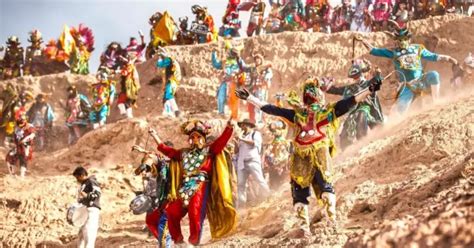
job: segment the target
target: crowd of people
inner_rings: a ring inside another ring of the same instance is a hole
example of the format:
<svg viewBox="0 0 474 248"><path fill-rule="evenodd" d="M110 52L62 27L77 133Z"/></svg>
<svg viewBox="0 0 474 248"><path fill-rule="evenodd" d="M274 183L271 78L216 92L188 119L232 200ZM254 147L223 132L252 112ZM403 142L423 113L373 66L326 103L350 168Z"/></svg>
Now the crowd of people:
<svg viewBox="0 0 474 248"><path fill-rule="evenodd" d="M469 0L425 0L421 1L405 0L343 0L339 1L323 0L291 0L271 0L267 3L262 0L243 1L239 0L230 0L222 18L222 26L217 28L214 19L204 6L194 5L190 8L195 17L189 25L189 17L180 17L177 23L168 12L156 12L149 19L150 28L149 37L150 41L146 45L144 33L139 32L140 39L131 36L128 45L124 47L117 41L110 42L100 57L100 68L107 68L112 73L117 73L128 64L142 62L144 58L151 59L163 47L170 45L181 45L214 42L220 37L241 37L242 22L239 12L249 12L250 16L245 33L249 36L288 31L306 31L331 33L350 30L360 32L385 31L390 29L389 21L396 21L402 28L410 20L451 13L470 15L474 9L473 2ZM29 33L29 45L25 50L17 36L9 36L5 46L0 46L0 52L4 50L4 55L0 62L0 78L8 79L24 75L39 75L68 70L77 74L86 74L90 73L89 60L94 47L94 36L91 29L82 24L77 27L65 26L58 39L52 39L45 44L41 32L36 29Z"/></svg>
<svg viewBox="0 0 474 248"><path fill-rule="evenodd" d="M144 57L155 60L164 89L162 115L174 118L182 115L174 97L182 78L180 66L174 55L166 49L166 45L214 42L219 35L224 37L224 49L211 51L210 63L215 69L223 72L216 94L218 114L229 118L227 125L218 137L211 136L212 126L205 120L188 120L179 128L186 137L189 147L178 149L170 142L161 140L159 133L150 127L149 134L156 143L156 151L136 145L131 149L143 156L134 173L144 178L144 190L139 192L131 205L134 214L146 214L145 223L161 248L185 242L180 224L183 217L188 214L190 229L189 244L200 245L204 218L208 218L212 238L219 238L229 234L236 226L238 209L265 200L274 191L287 183L290 187L296 217L305 236L311 235L308 206L311 190L323 207L323 213L331 223L336 221L336 191L333 184L332 158L336 153L337 139L343 149L368 135L369 130L383 125L385 116L377 93L385 79L393 74L398 78L399 86L395 93L396 111L402 114L408 112L413 101L429 94L434 102L439 98L441 78L438 72L424 70L421 60L450 62L453 69L452 84L460 88L464 76L474 69L474 58L470 55L461 62L450 56L431 52L421 44L411 44L411 34L405 22L411 18L421 18L427 15L467 9L470 3L459 1L356 1L354 6L348 0L333 9L327 1L306 1L305 6L301 0L270 1L271 11L267 18L263 1L241 2L237 0L230 0L223 19L223 26L218 30L214 28L214 21L205 8L197 5L191 6L196 18L188 31L188 18L180 18L176 36L169 32L171 16L167 12L154 14L150 19L150 43L146 45L143 33L139 31L140 41L133 37L125 48L118 41L111 42L101 56L95 82L89 85L89 92L81 92L74 84L67 88L67 97L63 106L66 111L66 125L69 131L68 143L72 145L81 137L86 129L96 129L106 125L112 107L116 106L123 118L133 118L133 110L139 98L140 82L136 64L142 62ZM346 75L352 82L342 87L337 85L333 78L310 75L304 80L302 90L276 95L274 103L269 103L273 74L271 61L265 61L265 54L253 50L250 62L241 57L243 46L233 40L240 28L239 11L251 11L251 18L247 31L248 36L287 30L309 30L330 32L348 30L365 31L387 29L397 45L393 48L376 48L357 33L353 41L362 43L373 56L388 58L393 61L394 71L385 76L365 59L354 59ZM55 120L55 114L45 95L39 94L35 97L28 91L8 82L0 95L3 105L1 116L0 142L9 144L11 148L6 157L9 172L15 175L15 168L20 166L20 175L24 177L29 163L33 157L33 147L45 148ZM37 30L31 31L25 59L18 38L13 36L8 39L5 55L2 61L2 77L7 79L23 75L37 75L38 67L35 58L44 56L50 60L67 64L71 73L90 74L88 62L94 47L94 36L88 27L80 25L76 28L65 27L59 39L50 41L43 49L41 33ZM72 174L81 185L77 201L87 208L88 219L81 227L79 246L93 248L99 227L100 198L103 193L97 180L82 167L77 167ZM326 101L325 94L340 95L342 100L332 103ZM443 10L435 13L434 5ZM341 129L339 119L345 116ZM370 25L360 30L361 23ZM246 110L240 107L246 101Z"/></svg>
<svg viewBox="0 0 474 248"><path fill-rule="evenodd" d="M284 99L280 94L274 104L268 103L258 90L253 90L246 84L239 85L240 73L257 73L256 78L266 74L271 67L264 66L263 59L255 54L255 68L243 62L236 48L229 43L226 48L227 56L220 59L214 51L211 59L215 67L227 71L237 70L234 74L225 75L221 87L229 87L231 94L218 103L218 111L230 118L219 136L211 136L212 125L206 120L189 120L180 125L180 130L186 137L189 146L177 150L170 141L163 141L157 131L150 127L149 132L156 144L156 150L151 150L135 145L132 150L144 155L134 172L138 176L143 176L144 188L130 204L134 214L146 214L145 222L150 232L157 240L159 247L169 247L173 244L185 243L181 228L181 220L188 214L190 235L187 242L192 245L200 245L204 219L208 219L212 238L220 238L231 233L236 226L238 210L265 200L273 192L286 184L290 186L296 221L305 237L311 236L309 209L310 196L314 194L328 223L335 223L337 214L332 158L336 155L337 135L340 133L340 142L343 149L367 135L369 130L384 124L384 114L377 94L386 78L366 60L355 59L348 71L348 76L354 82L343 87L334 86L334 79L312 75L305 79L301 92L291 91ZM474 66L472 58L465 60L462 64L450 56L431 52L422 45L411 43L409 30L394 24L392 36L396 43L394 49L376 48L357 34L354 38L368 48L371 55L392 59L401 86L397 91L397 112L406 114L414 100L428 93L433 101L437 101L440 91L440 75L435 71L424 71L421 60L448 62L461 71ZM95 204L100 195L90 189L78 200ZM94 238L97 231L95 216L91 225L84 224L81 233L92 232ZM240 112L239 104L242 100L252 106L246 115ZM333 103L326 102L325 94L341 95L342 99ZM163 53L156 64L172 65L172 61L166 62L169 54ZM243 115L254 116L237 122ZM345 116L340 132L340 119ZM75 177L84 185L84 179L79 178ZM167 81L174 76L170 72ZM227 105L230 113L225 111Z"/></svg>

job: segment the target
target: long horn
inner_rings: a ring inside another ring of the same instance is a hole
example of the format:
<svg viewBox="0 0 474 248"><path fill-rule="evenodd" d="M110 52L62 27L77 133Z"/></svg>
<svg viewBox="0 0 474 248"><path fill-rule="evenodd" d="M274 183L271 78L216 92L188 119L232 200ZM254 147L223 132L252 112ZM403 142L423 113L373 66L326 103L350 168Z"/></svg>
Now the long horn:
<svg viewBox="0 0 474 248"><path fill-rule="evenodd" d="M397 31L400 31L402 29L399 25L398 23L393 20L388 20L388 22L394 26Z"/></svg>

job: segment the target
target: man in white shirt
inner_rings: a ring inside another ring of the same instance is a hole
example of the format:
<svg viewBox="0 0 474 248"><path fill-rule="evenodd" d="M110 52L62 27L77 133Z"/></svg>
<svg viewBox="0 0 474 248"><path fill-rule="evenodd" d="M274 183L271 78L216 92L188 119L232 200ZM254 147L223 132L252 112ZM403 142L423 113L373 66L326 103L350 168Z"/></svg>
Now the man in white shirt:
<svg viewBox="0 0 474 248"><path fill-rule="evenodd" d="M238 188L238 206L241 207L246 203L247 199L246 190L246 186L249 175L251 175L259 187L258 192L259 196L262 200L269 195L270 190L266 181L263 175L261 161L262 137L261 133L255 130L255 125L248 118L243 121L238 123L239 127L243 130L243 135L238 138L239 144L239 148L237 164Z"/></svg>

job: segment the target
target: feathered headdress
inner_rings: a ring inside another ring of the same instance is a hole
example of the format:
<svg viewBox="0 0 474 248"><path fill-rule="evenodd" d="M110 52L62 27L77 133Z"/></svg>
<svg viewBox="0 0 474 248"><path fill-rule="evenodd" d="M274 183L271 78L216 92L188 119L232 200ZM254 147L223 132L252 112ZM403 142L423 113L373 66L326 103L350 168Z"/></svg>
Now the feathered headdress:
<svg viewBox="0 0 474 248"><path fill-rule="evenodd" d="M199 120L191 120L184 122L181 126L181 130L183 134L189 135L194 132L197 132L204 136L206 136L211 133L211 127L209 124Z"/></svg>
<svg viewBox="0 0 474 248"><path fill-rule="evenodd" d="M92 30L88 27L83 24L78 24L80 25L76 28L72 28L70 31L76 42L76 44L80 43L84 44L87 48L88 51L91 52L94 50L94 36Z"/></svg>

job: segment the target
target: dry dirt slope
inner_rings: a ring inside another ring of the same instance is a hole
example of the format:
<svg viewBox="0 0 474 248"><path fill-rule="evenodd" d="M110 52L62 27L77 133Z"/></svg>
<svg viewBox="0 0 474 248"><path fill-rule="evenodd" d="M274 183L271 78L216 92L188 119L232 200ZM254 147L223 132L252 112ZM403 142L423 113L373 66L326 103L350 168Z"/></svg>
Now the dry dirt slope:
<svg viewBox="0 0 474 248"><path fill-rule="evenodd" d="M209 243L206 230L204 239L208 245L219 247L289 246L294 247L313 246L317 247L404 246L411 244L441 247L456 245L472 247L474 240L473 192L474 174L474 94L472 93L445 106L424 111L383 130L382 138L375 139L353 156L343 160L337 165L338 227L327 227L323 220L313 219L312 230L315 235L309 240L300 239L292 215L290 196L287 185L262 204L242 213L239 227L234 235L222 240ZM23 182L9 176L3 176L0 197L0 239L5 247L29 247L40 244L50 247L73 245L77 229L70 226L65 222L65 208L73 199L75 184L73 178L68 175L72 169L72 163L87 163L103 185L104 191L102 218L98 247L108 247L113 244L141 246L154 243L140 229L143 223L143 216L133 216L128 210L128 204L134 195L125 182L129 181L139 189L139 180L131 175L133 169L128 163L138 162L128 152L130 145L138 143L143 145L147 140L135 135L146 131L146 122L142 120L112 124L105 129L93 132L78 143L76 148L85 152L78 154L65 149L38 159L32 176ZM168 123L160 131L166 138L174 135L173 121L157 119L150 123ZM115 144L105 144L101 142L112 135ZM311 213L316 215L316 207L313 205Z"/></svg>
<svg viewBox="0 0 474 248"><path fill-rule="evenodd" d="M472 172L474 95L472 93L461 99L451 98L453 102L439 110L424 111L413 118L389 127L374 140L348 159L340 158L337 183L339 212L339 225L338 229L326 228L315 219L313 225L314 237L308 241L297 239L290 205L288 188L284 187L265 203L243 214L241 224L235 236L211 244L217 246L302 246L310 244L317 246L396 246L415 242L424 246L432 244L439 246L456 243L465 246L473 246ZM3 165L0 170L0 239L5 247L29 247L41 244L52 246L73 245L77 230L65 224L65 208L73 199L75 184L73 178L68 175L76 164L87 164L103 184L106 194L98 246L103 247L120 244L141 246L152 243L140 229L144 216L132 216L127 209L133 194L124 182L129 181L139 189L139 181L131 175L133 168L127 164L139 162L129 151L131 145L147 143L143 135L148 124L160 127L160 133L179 144L175 129L180 120L168 120L154 117L149 113L160 113L161 103L152 101L160 98L159 85L149 86L145 84L154 72L152 62L148 62L139 69L144 85L140 104L148 103L147 108L138 113L143 119L108 124L106 128L87 134L73 149L63 148L61 142L53 153L39 154L32 167L33 176L23 182L5 175L6 170ZM350 32L327 36L301 33L291 34L286 33L273 36L264 36L243 41L276 53L269 55L280 74L291 79L278 81L277 75L274 92L294 86L294 78L304 66L314 66L317 73L345 76L350 50ZM211 105L217 79L209 64L212 45L204 45L197 47L171 47L187 61L183 62L187 74L181 90L181 103L192 110L210 111L215 108ZM430 49L462 58L473 47L465 46L472 38L473 19L448 16L413 23L418 27L416 39L423 41ZM58 99L64 99L66 85L72 82L86 88L86 84L94 81L93 77L60 74L34 78L25 78L14 80L35 90L53 94L54 106L59 106ZM428 64L442 71L445 79L449 77L449 69L440 64ZM378 39L378 44L389 42L383 34L370 34L370 39ZM294 44L318 51L310 56ZM204 99L205 105L192 105L195 98ZM190 65L191 58L197 59L199 65ZM374 60L386 65L390 68L389 61ZM469 184L462 174L471 175ZM204 118L216 118L211 114L204 114ZM359 47L357 54L366 52ZM263 48L264 43L274 45ZM213 79L205 82L204 77Z"/></svg>
<svg viewBox="0 0 474 248"><path fill-rule="evenodd" d="M353 156L342 160L337 166L338 224L336 228L328 227L317 219L313 219L312 229L314 236L309 240L296 239L300 234L295 231L291 207L290 194L288 189L274 195L270 200L250 210L241 219L240 227L236 235L218 243L227 247L253 246L266 247L281 246L300 247L304 246L325 247L339 246L356 247L366 246L373 247L451 247L455 245L461 247L472 247L474 242L474 96L472 93L457 101L437 109L428 110L415 115L383 131L383 138L375 139ZM316 205L311 212L317 216Z"/></svg>

